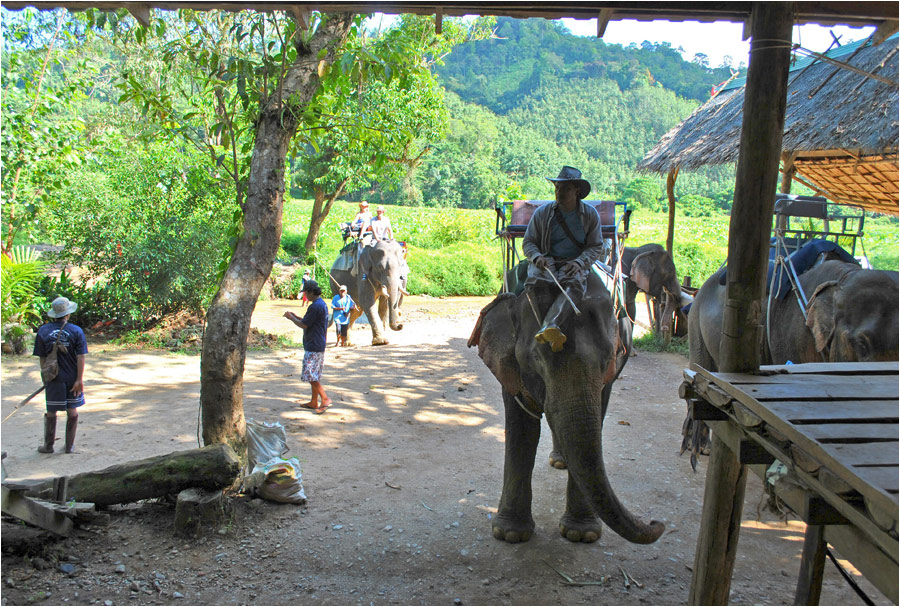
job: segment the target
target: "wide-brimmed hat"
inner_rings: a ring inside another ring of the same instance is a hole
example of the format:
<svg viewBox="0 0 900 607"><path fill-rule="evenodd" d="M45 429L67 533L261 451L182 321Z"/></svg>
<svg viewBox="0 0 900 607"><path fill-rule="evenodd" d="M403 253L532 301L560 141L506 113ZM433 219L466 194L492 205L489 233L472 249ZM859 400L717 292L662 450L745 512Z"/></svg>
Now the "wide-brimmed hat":
<svg viewBox="0 0 900 607"><path fill-rule="evenodd" d="M376 212L385 212L385 208L382 206L380 205L376 207Z"/></svg>
<svg viewBox="0 0 900 607"><path fill-rule="evenodd" d="M591 185L587 180L583 179L581 171L571 166L563 166L557 178L546 178L553 183L562 182L574 182L578 190L578 198L583 199L587 197L591 190Z"/></svg>
<svg viewBox="0 0 900 607"><path fill-rule="evenodd" d="M339 292L347 291L347 287L344 285L340 285L339 288Z"/></svg>
<svg viewBox="0 0 900 607"><path fill-rule="evenodd" d="M368 207L369 205L370 204L366 201L364 200L359 203L360 206L364 206Z"/></svg>
<svg viewBox="0 0 900 607"><path fill-rule="evenodd" d="M51 308L46 314L51 318L58 318L63 317L72 313L77 309L78 304L64 297L57 297L51 304Z"/></svg>

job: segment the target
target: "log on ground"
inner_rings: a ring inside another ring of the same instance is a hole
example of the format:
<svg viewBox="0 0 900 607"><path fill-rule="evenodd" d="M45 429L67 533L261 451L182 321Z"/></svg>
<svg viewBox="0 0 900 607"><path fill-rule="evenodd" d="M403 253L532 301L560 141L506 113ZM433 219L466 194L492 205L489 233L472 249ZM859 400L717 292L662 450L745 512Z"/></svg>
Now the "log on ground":
<svg viewBox="0 0 900 607"><path fill-rule="evenodd" d="M241 462L231 447L223 443L202 448L176 452L112 466L102 470L69 476L67 497L80 502L91 502L99 506L106 506L177 494L187 488L197 488L209 491L220 490L233 484L240 471ZM26 494L50 500L53 492L52 481L46 481Z"/></svg>

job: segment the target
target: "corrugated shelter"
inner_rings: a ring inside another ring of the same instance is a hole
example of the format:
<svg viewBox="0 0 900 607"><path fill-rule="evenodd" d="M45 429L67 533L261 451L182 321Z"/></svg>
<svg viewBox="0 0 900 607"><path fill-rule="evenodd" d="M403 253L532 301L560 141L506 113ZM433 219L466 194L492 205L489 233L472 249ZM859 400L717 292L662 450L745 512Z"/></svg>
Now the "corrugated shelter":
<svg viewBox="0 0 900 607"><path fill-rule="evenodd" d="M790 72L782 151L782 172L836 202L858 204L873 212L900 214L900 191L898 187L898 118L898 36L893 36L877 46L870 39L852 44L797 62ZM679 170L695 170L703 165L734 163L738 161L743 113L745 82L735 81L665 135L644 158L638 169L670 175L671 182Z"/></svg>

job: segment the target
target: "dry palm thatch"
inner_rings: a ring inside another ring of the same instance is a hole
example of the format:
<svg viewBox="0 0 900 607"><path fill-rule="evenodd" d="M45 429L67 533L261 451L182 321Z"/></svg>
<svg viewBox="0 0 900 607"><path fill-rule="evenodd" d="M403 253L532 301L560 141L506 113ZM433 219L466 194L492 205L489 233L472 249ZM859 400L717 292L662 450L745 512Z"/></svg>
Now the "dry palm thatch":
<svg viewBox="0 0 900 607"><path fill-rule="evenodd" d="M900 194L898 190L898 84L898 37L894 36L879 45L872 45L871 39L828 52L828 57L854 66L854 71L817 58L799 63L792 69L789 79L783 146L784 157L791 160L797 172L796 179L837 202L853 202L873 211L900 214ZM693 170L705 165L733 163L738 159L745 87L737 83L699 108L679 125L668 132L640 163L639 170L667 173L672 169Z"/></svg>

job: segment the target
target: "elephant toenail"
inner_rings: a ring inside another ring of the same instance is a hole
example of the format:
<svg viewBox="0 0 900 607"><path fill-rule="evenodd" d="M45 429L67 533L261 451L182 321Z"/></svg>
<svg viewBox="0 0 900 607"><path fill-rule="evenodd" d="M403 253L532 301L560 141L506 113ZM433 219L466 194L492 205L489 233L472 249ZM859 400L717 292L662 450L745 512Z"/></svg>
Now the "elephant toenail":
<svg viewBox="0 0 900 607"><path fill-rule="evenodd" d="M500 540L504 540L505 538L505 533L501 528L497 527L493 527L492 531L494 538Z"/></svg>
<svg viewBox="0 0 900 607"><path fill-rule="evenodd" d="M593 543L599 539L599 535L596 532L590 531L586 532L582 540L585 543Z"/></svg>

